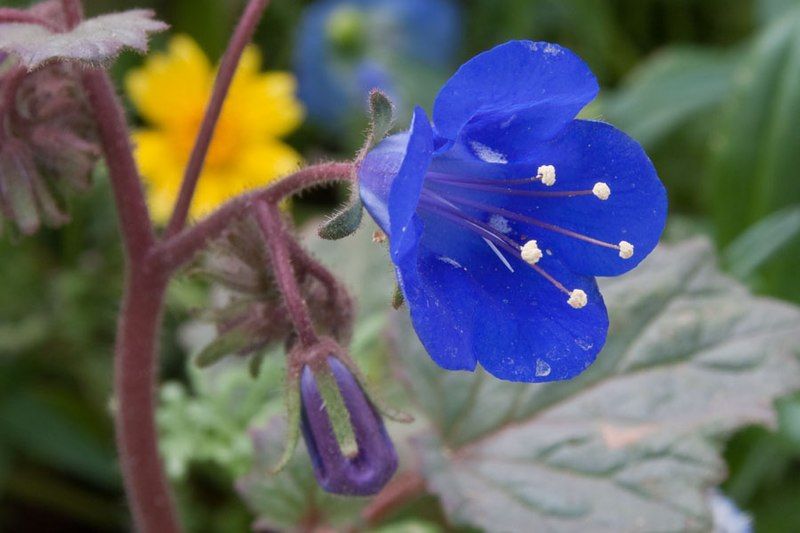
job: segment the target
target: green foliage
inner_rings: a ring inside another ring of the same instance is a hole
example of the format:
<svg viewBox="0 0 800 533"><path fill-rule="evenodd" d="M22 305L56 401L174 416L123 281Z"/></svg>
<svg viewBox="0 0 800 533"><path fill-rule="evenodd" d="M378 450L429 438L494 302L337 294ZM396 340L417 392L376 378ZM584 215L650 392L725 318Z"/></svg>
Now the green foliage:
<svg viewBox="0 0 800 533"><path fill-rule="evenodd" d="M767 407L774 399L800 386L800 362L795 351L800 338L800 311L773 300L754 298L742 286L717 272L709 242L696 239L659 251L630 276L607 282L604 289L613 322L609 342L592 369L574 381L536 386L499 382L481 371L474 374L445 372L432 363L416 339L404 314L390 311L393 351L401 364L412 402L431 425L419 447L430 489L441 497L444 507L454 522L492 529L521 530L534 521L556 528L591 529L601 524L623 529L632 523L705 529L711 526L706 489L725 478L719 450L723 438L738 428L753 423L774 423L775 413ZM382 255L362 233L335 245L320 242L313 247L324 262L335 265L341 256L360 257L364 266L347 280L369 308L393 276Z"/></svg>

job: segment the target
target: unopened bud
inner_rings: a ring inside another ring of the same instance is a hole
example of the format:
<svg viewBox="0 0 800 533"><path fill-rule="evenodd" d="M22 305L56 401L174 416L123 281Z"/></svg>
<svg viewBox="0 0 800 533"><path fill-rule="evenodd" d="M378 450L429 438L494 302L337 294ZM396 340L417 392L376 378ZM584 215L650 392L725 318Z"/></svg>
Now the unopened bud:
<svg viewBox="0 0 800 533"><path fill-rule="evenodd" d="M333 419L333 411L323 398L320 381L309 366L304 366L300 379L301 411L301 429L318 483L326 491L337 494L363 496L376 494L383 488L397 469L398 459L394 446L385 428L382 418L370 401L349 369L335 357L328 357L327 361L344 405L349 420ZM343 452L334 424L349 423L357 447L349 453Z"/></svg>

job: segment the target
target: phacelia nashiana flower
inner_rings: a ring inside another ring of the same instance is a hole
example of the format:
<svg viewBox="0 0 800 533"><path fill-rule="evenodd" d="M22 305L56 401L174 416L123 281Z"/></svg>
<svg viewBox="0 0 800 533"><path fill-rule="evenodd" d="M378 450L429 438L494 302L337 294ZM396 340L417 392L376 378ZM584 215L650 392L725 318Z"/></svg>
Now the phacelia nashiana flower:
<svg viewBox="0 0 800 533"><path fill-rule="evenodd" d="M391 257L417 334L432 358L443 368L473 370L478 363L498 378L531 382L569 379L589 367L604 344L609 320L594 277L618 275L636 266L655 246L664 227L667 208L666 194L649 159L638 143L608 124L573 118L597 95L598 83L586 64L568 49L544 42L512 41L481 54L464 64L440 91L433 106L433 127L422 109L416 108L409 132L389 137L367 155L359 170L361 197L372 216L389 236Z"/></svg>

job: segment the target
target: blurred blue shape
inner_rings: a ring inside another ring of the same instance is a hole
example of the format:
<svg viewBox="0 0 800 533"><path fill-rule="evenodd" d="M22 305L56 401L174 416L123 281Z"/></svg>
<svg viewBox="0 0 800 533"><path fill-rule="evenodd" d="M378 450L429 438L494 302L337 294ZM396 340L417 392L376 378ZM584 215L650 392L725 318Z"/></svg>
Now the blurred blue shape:
<svg viewBox="0 0 800 533"><path fill-rule="evenodd" d="M409 109L409 103L434 94L438 85L437 73L443 76L459 48L461 35L460 12L451 0L323 0L308 7L300 23L294 57L294 66L299 84L299 95L307 107L309 119L328 131L339 132L341 128L357 124L365 111L369 91L377 87L387 94L401 111Z"/></svg>

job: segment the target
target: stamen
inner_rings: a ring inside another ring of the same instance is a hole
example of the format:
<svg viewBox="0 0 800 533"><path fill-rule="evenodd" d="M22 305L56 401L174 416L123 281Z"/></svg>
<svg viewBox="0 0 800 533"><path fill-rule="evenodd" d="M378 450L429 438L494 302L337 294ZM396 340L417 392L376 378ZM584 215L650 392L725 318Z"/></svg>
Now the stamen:
<svg viewBox="0 0 800 533"><path fill-rule="evenodd" d="M537 170L537 178L541 179L542 183L546 186L551 186L555 184L556 180L556 171L554 166L550 165L541 165Z"/></svg>
<svg viewBox="0 0 800 533"><path fill-rule="evenodd" d="M588 299L584 291L577 289L570 291L562 284L537 264L543 255L535 240L527 241L522 247L510 238L497 232L494 228L477 220L472 219L457 208L451 208L452 203L442 204L443 199L430 195L428 191L423 191L420 203L427 208L463 227L474 229L484 234L483 239L501 261L513 273L513 268L501 251L504 250L520 258L555 287L569 297L567 303L577 309L584 307L587 303Z"/></svg>
<svg viewBox="0 0 800 533"><path fill-rule="evenodd" d="M539 248L536 240L530 240L525 243L521 250L521 256L524 261L530 265L534 265L539 262L542 257L542 252Z"/></svg>
<svg viewBox="0 0 800 533"><path fill-rule="evenodd" d="M588 298L586 294L582 289L576 289L571 292L567 303L572 307L576 309L580 309L586 306L588 302Z"/></svg>
<svg viewBox="0 0 800 533"><path fill-rule="evenodd" d="M632 257L634 253L634 246L629 242L622 240L619 244L619 256L623 259L628 259Z"/></svg>
<svg viewBox="0 0 800 533"><path fill-rule="evenodd" d="M506 209L483 204L462 198L450 197L454 202L473 207L486 212L499 214L509 218L533 225L586 242L599 246L616 250L620 250L620 246L593 238L570 230L510 211Z"/></svg>
<svg viewBox="0 0 800 533"><path fill-rule="evenodd" d="M567 191L548 191L526 190L515 189L504 186L498 186L492 183L486 183L486 180L482 180L468 181L464 180L454 181L446 181L438 179L434 179L433 181L464 189L478 190L487 193L494 193L509 196L540 197L544 198L569 197L586 196L595 195L594 191L590 189L585 190ZM503 183L499 181L496 183Z"/></svg>
<svg viewBox="0 0 800 533"><path fill-rule="evenodd" d="M605 201L610 197L611 191L610 187L606 183L602 182L598 182L593 186L592 192L595 196L601 200Z"/></svg>

